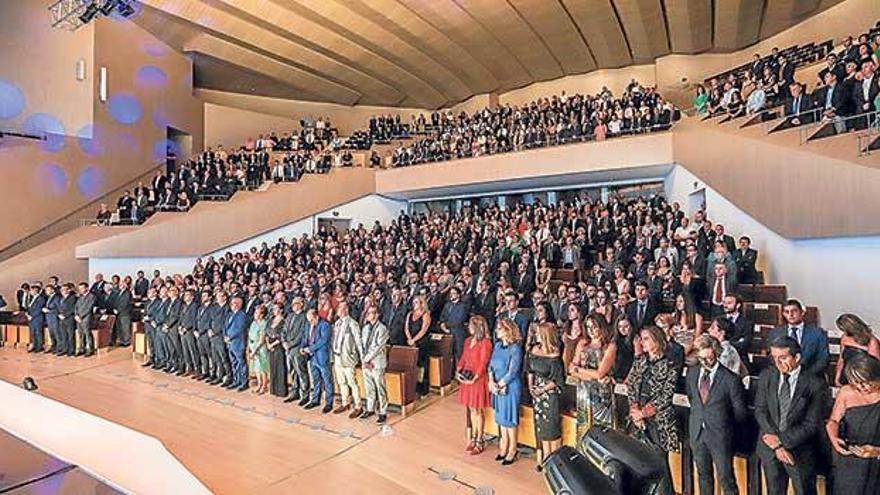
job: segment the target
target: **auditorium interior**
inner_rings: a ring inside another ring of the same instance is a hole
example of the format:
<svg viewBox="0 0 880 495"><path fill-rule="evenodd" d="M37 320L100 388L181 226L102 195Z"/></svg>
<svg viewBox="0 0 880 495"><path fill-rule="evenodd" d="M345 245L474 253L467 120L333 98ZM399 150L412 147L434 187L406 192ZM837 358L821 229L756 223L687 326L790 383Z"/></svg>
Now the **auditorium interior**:
<svg viewBox="0 0 880 495"><path fill-rule="evenodd" d="M260 493L552 495L877 495L880 487L880 0L20 0L0 2L0 382L0 494L239 494Z"/></svg>

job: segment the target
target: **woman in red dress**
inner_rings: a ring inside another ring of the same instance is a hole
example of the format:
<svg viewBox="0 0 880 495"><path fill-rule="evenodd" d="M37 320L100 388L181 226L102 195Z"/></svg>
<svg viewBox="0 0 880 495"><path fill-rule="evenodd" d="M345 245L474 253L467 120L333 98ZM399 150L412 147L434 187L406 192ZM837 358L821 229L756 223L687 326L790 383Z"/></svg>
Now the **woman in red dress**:
<svg viewBox="0 0 880 495"><path fill-rule="evenodd" d="M483 409L491 405L488 389L487 371L492 351L492 344L488 336L488 325L486 319L481 316L472 316L469 321L468 328L470 336L464 341L464 348L456 369L456 375L460 384L459 393L459 400L466 408L467 432L468 443L466 449L471 455L476 455L482 452L484 448L483 440L484 428Z"/></svg>

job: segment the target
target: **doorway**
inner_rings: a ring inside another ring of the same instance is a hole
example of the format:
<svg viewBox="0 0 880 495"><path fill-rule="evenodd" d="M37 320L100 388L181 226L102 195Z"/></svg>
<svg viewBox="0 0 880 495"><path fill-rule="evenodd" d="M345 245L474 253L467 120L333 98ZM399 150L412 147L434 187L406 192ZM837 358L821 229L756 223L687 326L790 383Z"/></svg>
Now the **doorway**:
<svg viewBox="0 0 880 495"><path fill-rule="evenodd" d="M317 218L317 230L321 232L322 228L326 231L336 231L340 237L345 235L350 229L351 223L351 219L325 218Z"/></svg>
<svg viewBox="0 0 880 495"><path fill-rule="evenodd" d="M705 187L690 193L688 206L689 210L689 216L693 217L694 214L698 211L706 211L706 202Z"/></svg>

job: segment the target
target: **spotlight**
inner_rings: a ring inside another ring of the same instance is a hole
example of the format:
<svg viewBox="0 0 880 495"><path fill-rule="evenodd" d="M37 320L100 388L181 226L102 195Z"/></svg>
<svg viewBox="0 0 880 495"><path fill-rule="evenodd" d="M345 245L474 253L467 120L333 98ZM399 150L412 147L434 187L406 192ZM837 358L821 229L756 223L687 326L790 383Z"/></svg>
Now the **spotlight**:
<svg viewBox="0 0 880 495"><path fill-rule="evenodd" d="M86 10L79 16L79 20L84 24L89 23L97 15L99 11L99 7L97 1L95 0L87 6Z"/></svg>
<svg viewBox="0 0 880 495"><path fill-rule="evenodd" d="M33 392L37 390L38 386L33 378L28 376L23 379L22 386L25 390Z"/></svg>
<svg viewBox="0 0 880 495"><path fill-rule="evenodd" d="M100 10L103 15L108 16L112 13L113 10L119 2L119 0L106 0Z"/></svg>

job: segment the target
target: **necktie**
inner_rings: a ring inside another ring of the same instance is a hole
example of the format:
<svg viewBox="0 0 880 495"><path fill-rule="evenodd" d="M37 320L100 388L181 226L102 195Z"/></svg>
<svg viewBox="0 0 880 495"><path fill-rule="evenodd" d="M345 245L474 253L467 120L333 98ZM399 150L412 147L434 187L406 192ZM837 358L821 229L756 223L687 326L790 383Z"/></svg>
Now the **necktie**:
<svg viewBox="0 0 880 495"><path fill-rule="evenodd" d="M800 342L798 338L798 328L794 326L791 326L789 330L790 332L790 337L796 341Z"/></svg>
<svg viewBox="0 0 880 495"><path fill-rule="evenodd" d="M715 283L713 303L717 305L723 304L723 277L717 278Z"/></svg>
<svg viewBox="0 0 880 495"><path fill-rule="evenodd" d="M644 316L644 304L640 302L637 307L637 321L640 325L642 323Z"/></svg>
<svg viewBox="0 0 880 495"><path fill-rule="evenodd" d="M710 370L704 370L701 376L698 387L701 400L704 404L707 402L709 394L710 384Z"/></svg>
<svg viewBox="0 0 880 495"><path fill-rule="evenodd" d="M317 325L312 325L310 330L309 339L309 344L313 344L315 342L316 338L317 329Z"/></svg>
<svg viewBox="0 0 880 495"><path fill-rule="evenodd" d="M779 392L779 427L780 431L785 431L788 426L788 416L791 406L791 392L789 378L789 374L782 374L781 377L782 383Z"/></svg>

